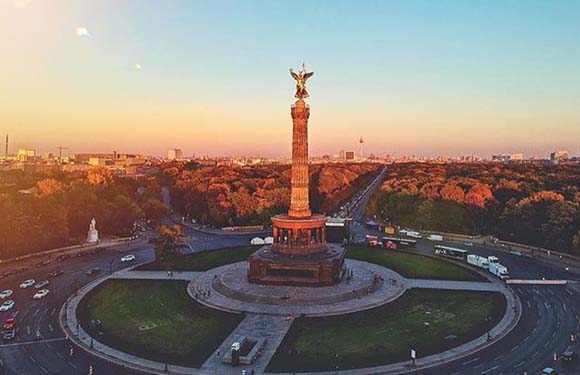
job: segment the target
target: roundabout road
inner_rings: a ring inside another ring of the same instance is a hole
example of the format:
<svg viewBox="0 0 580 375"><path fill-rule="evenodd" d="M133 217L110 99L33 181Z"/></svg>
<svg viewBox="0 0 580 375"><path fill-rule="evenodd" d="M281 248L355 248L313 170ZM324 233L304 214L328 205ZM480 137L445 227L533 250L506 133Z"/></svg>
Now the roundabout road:
<svg viewBox="0 0 580 375"><path fill-rule="evenodd" d="M7 312L0 312L0 325L9 317L15 316L17 330L15 339L9 342L0 342L0 375L44 375L48 374L71 375L87 375L92 365L94 375L121 375L138 373L117 366L87 353L80 349L71 345L66 339L59 325L58 314L66 299L78 289L100 275L87 276L87 271L98 266L104 273L130 267L133 265L121 263L120 258L126 254L134 254L139 262L154 261L154 249L149 245L128 246L122 243L99 254L92 254L84 256L74 256L62 262L56 262L53 255L48 266L35 267L36 264L47 258L39 257L24 261L0 265L0 273L25 267L26 271L0 279L0 290L11 289L15 292L10 298L16 303L13 309ZM197 251L202 251L225 247L248 245L254 235L245 234L221 236L217 234L210 234L188 229L191 246ZM19 283L30 278L40 281L45 279L51 282L46 288L50 290L50 294L42 299L33 299L36 288L18 289ZM65 273L52 279L49 275L54 270L61 270ZM42 337L37 341L37 331ZM71 356L71 346L74 350Z"/></svg>

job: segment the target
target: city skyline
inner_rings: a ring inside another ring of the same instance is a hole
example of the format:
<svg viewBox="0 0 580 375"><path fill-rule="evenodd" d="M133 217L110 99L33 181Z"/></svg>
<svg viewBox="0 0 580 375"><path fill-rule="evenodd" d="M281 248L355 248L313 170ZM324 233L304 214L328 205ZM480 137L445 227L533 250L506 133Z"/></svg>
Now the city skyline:
<svg viewBox="0 0 580 375"><path fill-rule="evenodd" d="M546 157L552 150L567 149L575 156L580 138L580 114L575 101L580 95L580 34L577 22L580 6L573 3L517 2L474 2L468 6L454 1L441 2L338 3L332 8L301 2L271 4L266 2L201 4L186 2L80 2L19 0L0 3L0 31L12 37L0 40L6 79L0 88L2 121L0 132L11 136L11 152L24 147L57 153L58 145L70 146L68 153L118 151L164 156L171 147L181 148L185 155L256 155L281 158L290 154L287 106L291 105L293 83L286 70L304 61L316 74L309 100L316 107L311 116L311 155L336 154L340 149L356 151L358 138L365 138L365 154L386 155L451 156L522 152L527 156Z"/></svg>

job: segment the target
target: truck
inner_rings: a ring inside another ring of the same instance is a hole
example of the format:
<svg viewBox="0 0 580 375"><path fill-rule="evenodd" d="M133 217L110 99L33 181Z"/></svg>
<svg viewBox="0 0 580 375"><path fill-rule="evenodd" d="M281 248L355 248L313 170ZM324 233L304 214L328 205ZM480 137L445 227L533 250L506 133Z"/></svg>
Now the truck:
<svg viewBox="0 0 580 375"><path fill-rule="evenodd" d="M443 241L443 237L442 235L434 234L430 234L427 238L428 240L435 241Z"/></svg>
<svg viewBox="0 0 580 375"><path fill-rule="evenodd" d="M487 270L489 266L488 258L480 256L474 254L470 254L468 255L467 256L467 263L473 265L477 267L482 268Z"/></svg>
<svg viewBox="0 0 580 375"><path fill-rule="evenodd" d="M489 270L490 272L498 277L503 280L509 279L509 273L507 267L504 266L497 262L491 263L490 261L489 266Z"/></svg>
<svg viewBox="0 0 580 375"><path fill-rule="evenodd" d="M499 263L499 259L497 257L493 256L488 256L488 263Z"/></svg>

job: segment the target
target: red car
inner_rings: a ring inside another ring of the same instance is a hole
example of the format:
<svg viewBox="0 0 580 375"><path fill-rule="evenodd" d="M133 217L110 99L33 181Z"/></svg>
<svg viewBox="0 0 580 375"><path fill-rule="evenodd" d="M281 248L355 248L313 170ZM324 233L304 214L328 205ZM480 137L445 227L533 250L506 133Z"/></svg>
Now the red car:
<svg viewBox="0 0 580 375"><path fill-rule="evenodd" d="M4 331L5 330L9 330L13 328L14 328L15 324L15 318L8 318L5 322L3 326Z"/></svg>
<svg viewBox="0 0 580 375"><path fill-rule="evenodd" d="M390 241L386 241L384 244L384 248L389 249L397 249L397 246L394 242Z"/></svg>

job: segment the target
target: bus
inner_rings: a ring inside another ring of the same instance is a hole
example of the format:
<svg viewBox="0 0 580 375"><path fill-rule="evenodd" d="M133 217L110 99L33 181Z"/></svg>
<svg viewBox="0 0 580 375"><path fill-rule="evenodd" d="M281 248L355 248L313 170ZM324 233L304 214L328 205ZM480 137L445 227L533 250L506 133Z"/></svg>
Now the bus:
<svg viewBox="0 0 580 375"><path fill-rule="evenodd" d="M468 253L468 251L461 249L445 246L440 245L436 245L434 248L434 254L447 257L464 261L466 260Z"/></svg>

